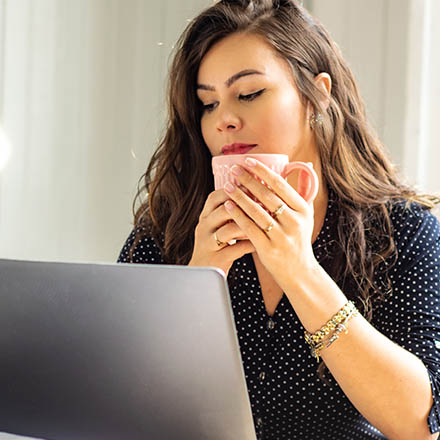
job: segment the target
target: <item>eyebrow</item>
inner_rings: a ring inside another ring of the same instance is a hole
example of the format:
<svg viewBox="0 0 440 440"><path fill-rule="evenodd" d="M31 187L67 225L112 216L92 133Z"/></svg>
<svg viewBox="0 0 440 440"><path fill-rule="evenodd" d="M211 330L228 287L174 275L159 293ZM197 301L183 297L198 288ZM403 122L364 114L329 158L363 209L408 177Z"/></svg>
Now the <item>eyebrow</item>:
<svg viewBox="0 0 440 440"><path fill-rule="evenodd" d="M226 81L225 80L225 85L229 88L233 83L242 77L256 74L259 75L264 75L264 73L254 69L246 69L237 73L232 76ZM196 90L200 90L199 89L203 90L214 91L216 90L214 86L202 84L197 84Z"/></svg>

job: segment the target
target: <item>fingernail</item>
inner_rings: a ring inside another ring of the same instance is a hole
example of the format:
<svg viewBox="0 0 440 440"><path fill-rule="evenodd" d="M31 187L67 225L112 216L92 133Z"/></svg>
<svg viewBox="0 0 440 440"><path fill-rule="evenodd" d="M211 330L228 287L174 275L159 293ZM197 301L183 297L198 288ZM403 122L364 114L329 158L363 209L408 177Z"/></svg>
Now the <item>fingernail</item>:
<svg viewBox="0 0 440 440"><path fill-rule="evenodd" d="M233 174L238 176L242 174L243 174L243 169L240 167L236 165L233 165L233 168L232 166L231 170Z"/></svg>
<svg viewBox="0 0 440 440"><path fill-rule="evenodd" d="M245 163L249 166L251 167L256 166L257 163L255 159L253 158L248 157L245 159Z"/></svg>
<svg viewBox="0 0 440 440"><path fill-rule="evenodd" d="M229 201L226 201L224 205L226 209L226 210L231 211L234 209L234 205L233 202Z"/></svg>
<svg viewBox="0 0 440 440"><path fill-rule="evenodd" d="M234 191L235 190L235 186L229 182L227 182L224 187L225 190L230 193Z"/></svg>

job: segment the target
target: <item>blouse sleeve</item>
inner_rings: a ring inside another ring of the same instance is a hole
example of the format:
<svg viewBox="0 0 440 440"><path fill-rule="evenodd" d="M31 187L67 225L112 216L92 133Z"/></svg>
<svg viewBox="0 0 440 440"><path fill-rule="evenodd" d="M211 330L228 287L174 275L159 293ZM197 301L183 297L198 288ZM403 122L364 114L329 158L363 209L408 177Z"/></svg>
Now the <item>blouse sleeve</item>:
<svg viewBox="0 0 440 440"><path fill-rule="evenodd" d="M153 238L148 236L144 237L137 243L133 252L133 259L130 258L130 251L135 239L135 230L133 230L125 242L117 260L118 263L154 264L162 264L164 263L160 248L156 243Z"/></svg>
<svg viewBox="0 0 440 440"><path fill-rule="evenodd" d="M379 303L374 313L373 322L377 329L401 346L419 358L426 367L430 380L434 402L427 421L432 434L440 431L440 269L440 229L438 220L427 210L414 203L409 209L400 204L390 215L394 226L394 237L398 253L396 264L390 269L389 274L393 289L387 294L384 302Z"/></svg>

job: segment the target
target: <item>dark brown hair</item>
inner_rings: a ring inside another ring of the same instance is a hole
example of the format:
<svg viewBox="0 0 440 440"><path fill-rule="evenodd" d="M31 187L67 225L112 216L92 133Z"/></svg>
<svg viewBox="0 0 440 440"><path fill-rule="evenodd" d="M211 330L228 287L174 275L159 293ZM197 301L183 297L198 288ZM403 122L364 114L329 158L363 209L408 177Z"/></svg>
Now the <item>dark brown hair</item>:
<svg viewBox="0 0 440 440"><path fill-rule="evenodd" d="M334 257L329 275L343 286L346 280L351 280L351 293L362 306L365 317L371 321L373 299L382 297L388 286L377 288L374 283L374 273L382 262L396 254L390 217L390 205L398 200L415 201L427 208L432 208L438 199L434 197L422 196L401 182L383 147L366 118L364 107L354 78L338 47L321 24L315 19L295 0L223 0L201 12L188 26L177 43L175 54L169 74L168 93L168 124L166 132L147 169L137 196L147 191L148 197L135 212L136 240L131 248L146 234L153 236L161 247L165 261L174 264L188 264L193 251L195 226L208 194L214 189L211 171L211 155L202 137L200 125L201 105L196 96L196 80L201 60L211 47L221 39L235 33L246 33L260 36L290 65L294 81L304 104L311 104L315 111L323 115L323 125L315 125L314 131L325 181L337 196L339 252ZM320 90L315 85L314 79L320 72L326 72L333 78L329 108L323 108Z"/></svg>

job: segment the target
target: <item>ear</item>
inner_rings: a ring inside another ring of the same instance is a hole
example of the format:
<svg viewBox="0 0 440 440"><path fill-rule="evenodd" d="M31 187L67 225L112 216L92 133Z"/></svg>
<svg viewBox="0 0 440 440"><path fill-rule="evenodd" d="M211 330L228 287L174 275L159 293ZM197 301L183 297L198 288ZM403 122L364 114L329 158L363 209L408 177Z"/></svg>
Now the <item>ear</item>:
<svg viewBox="0 0 440 440"><path fill-rule="evenodd" d="M321 101L323 108L327 109L328 105L329 107L331 93L332 81L331 77L328 73L324 72L321 72L314 78L315 84L319 90L320 89L323 93L323 97Z"/></svg>

